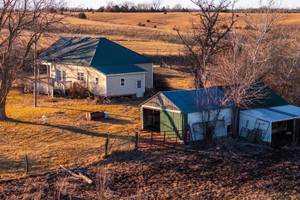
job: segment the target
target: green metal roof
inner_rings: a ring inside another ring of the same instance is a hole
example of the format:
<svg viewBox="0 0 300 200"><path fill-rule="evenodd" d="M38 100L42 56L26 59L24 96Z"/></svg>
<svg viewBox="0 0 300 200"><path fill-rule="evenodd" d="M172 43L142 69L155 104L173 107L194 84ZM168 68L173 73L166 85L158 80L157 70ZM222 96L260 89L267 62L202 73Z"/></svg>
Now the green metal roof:
<svg viewBox="0 0 300 200"><path fill-rule="evenodd" d="M264 95L263 99L257 100L258 99L254 99L252 100L250 105L248 105L248 109L253 109L266 108L280 106L289 105L289 103L275 92L272 90L267 86L265 86L260 92ZM263 85L263 83L258 83L257 85L258 87L262 87ZM254 88L255 90L255 87Z"/></svg>
<svg viewBox="0 0 300 200"><path fill-rule="evenodd" d="M119 74L130 73L145 72L147 71L133 64L125 64L123 65L111 65L101 66L95 67L96 69L100 71L104 74L107 75Z"/></svg>
<svg viewBox="0 0 300 200"><path fill-rule="evenodd" d="M47 49L39 55L39 58L48 62L67 64L73 65L84 66L90 66L92 60L95 54L95 52L99 43L99 39L93 38L88 38L68 37L63 37L54 43Z"/></svg>
<svg viewBox="0 0 300 200"><path fill-rule="evenodd" d="M133 66L133 64L142 63L152 63L152 60L144 56L124 47L105 38L94 38L88 37L84 38L76 37L62 37L57 41L50 46L50 47L40 54L39 59L49 62L72 65L83 66L91 66L101 71L106 74L122 73L127 73L140 72L143 70L137 66Z"/></svg>
<svg viewBox="0 0 300 200"><path fill-rule="evenodd" d="M101 38L99 39L99 43L98 45L92 61L91 66L113 65L126 64L148 63L152 63L153 61L146 57L131 50L111 41L105 38Z"/></svg>

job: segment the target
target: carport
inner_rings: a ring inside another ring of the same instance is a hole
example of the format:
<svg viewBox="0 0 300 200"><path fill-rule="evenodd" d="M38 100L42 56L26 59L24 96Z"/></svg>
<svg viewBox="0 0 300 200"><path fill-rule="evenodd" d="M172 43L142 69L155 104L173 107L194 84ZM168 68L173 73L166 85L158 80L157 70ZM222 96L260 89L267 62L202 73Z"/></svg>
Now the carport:
<svg viewBox="0 0 300 200"><path fill-rule="evenodd" d="M273 107L268 108L258 109L253 110L241 111L240 116L240 135L251 139L260 140L269 143L273 146L281 146L297 142L299 142L300 122L300 108L292 105L287 105L283 106Z"/></svg>

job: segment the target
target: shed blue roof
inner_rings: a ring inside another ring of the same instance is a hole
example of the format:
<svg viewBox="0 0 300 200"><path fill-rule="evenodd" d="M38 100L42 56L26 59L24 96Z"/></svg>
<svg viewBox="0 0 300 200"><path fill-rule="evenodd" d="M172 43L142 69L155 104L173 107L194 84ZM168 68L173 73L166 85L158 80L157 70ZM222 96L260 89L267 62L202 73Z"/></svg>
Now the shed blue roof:
<svg viewBox="0 0 300 200"><path fill-rule="evenodd" d="M80 66L91 66L97 69L102 69L105 74L121 73L119 72L126 73L140 72L143 70L137 66L133 66L133 64L144 63L152 63L152 60L127 48L124 47L105 38L95 38L87 37L83 38L77 37L62 37L57 41L50 46L50 47L40 54L39 58L48 62L51 62L64 64Z"/></svg>
<svg viewBox="0 0 300 200"><path fill-rule="evenodd" d="M213 86L215 87L202 88L198 90L189 90L167 91L161 92L164 96L170 100L179 109L184 113L188 113L199 112L199 110L215 110L220 108L224 108L233 107L233 102L228 100L225 95L224 92L228 86ZM288 102L281 97L268 87L261 83L256 83L251 90L255 90L255 88L264 87L260 92L264 94L264 98L258 100L253 97L252 102L247 109L267 108L270 107L288 105ZM224 99L227 99L226 103L224 104Z"/></svg>
<svg viewBox="0 0 300 200"><path fill-rule="evenodd" d="M199 110L213 110L217 109L221 107L229 107L233 105L232 102L229 102L225 105L221 104L225 98L224 93L218 88L220 87L211 87L207 88L203 88L198 90L184 90L172 91L168 91L160 92L166 97L173 103L184 113L188 113L199 112Z"/></svg>

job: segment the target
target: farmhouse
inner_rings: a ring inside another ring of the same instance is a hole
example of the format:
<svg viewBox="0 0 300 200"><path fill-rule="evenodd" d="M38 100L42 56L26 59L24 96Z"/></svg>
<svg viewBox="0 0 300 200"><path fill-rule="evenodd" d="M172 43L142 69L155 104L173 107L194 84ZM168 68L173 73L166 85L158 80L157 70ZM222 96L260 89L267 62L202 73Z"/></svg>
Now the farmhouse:
<svg viewBox="0 0 300 200"><path fill-rule="evenodd" d="M74 83L80 84L94 94L107 97L110 96L136 95L138 97L142 97L147 88L153 88L153 62L148 58L113 42L105 38L92 38L88 37L84 38L74 37L62 37L42 53L40 54L39 58L47 70L46 75L48 77L46 86L40 86L40 89L44 88L48 92L53 93L53 90L58 89L64 92L72 87Z"/></svg>
<svg viewBox="0 0 300 200"><path fill-rule="evenodd" d="M172 91L160 92L148 100L141 104L141 108L142 128L160 132L178 132L184 141L204 140L204 122L214 123L216 136L219 137L232 134L232 114L233 102L227 102L224 104L225 95L223 91L225 87L220 86L218 87L213 87L197 90L192 90ZM263 90L265 96L263 100L255 101L248 107L251 110L244 110L240 112L239 123L239 131L241 136L252 140L263 141L269 143L273 143L275 139L284 137L287 143L292 143L293 137L300 137L300 108L290 105L283 99L268 87Z"/></svg>

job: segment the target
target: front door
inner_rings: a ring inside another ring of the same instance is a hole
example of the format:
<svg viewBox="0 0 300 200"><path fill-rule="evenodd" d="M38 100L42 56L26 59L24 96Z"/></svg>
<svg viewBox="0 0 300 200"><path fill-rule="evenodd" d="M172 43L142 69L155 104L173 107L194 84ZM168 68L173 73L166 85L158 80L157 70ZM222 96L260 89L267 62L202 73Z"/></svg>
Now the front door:
<svg viewBox="0 0 300 200"><path fill-rule="evenodd" d="M143 97L143 91L142 84L142 80L137 80L136 84L136 88L137 92L136 90L136 95L138 98Z"/></svg>

